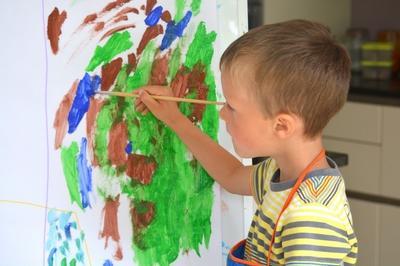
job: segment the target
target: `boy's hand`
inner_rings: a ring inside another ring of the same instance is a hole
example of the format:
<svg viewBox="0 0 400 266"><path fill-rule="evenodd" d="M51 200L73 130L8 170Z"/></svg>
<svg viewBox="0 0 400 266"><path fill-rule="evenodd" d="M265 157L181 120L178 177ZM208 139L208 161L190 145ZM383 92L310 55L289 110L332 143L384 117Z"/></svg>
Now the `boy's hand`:
<svg viewBox="0 0 400 266"><path fill-rule="evenodd" d="M178 108L177 103L175 102L163 100L157 100L151 97L151 95L169 96L173 96L172 90L166 86L154 86L145 86L139 89L137 92L139 95L135 102L136 110L142 114L146 114L150 110L158 119L162 121L169 126L174 122L176 122L179 118L183 117L183 115Z"/></svg>

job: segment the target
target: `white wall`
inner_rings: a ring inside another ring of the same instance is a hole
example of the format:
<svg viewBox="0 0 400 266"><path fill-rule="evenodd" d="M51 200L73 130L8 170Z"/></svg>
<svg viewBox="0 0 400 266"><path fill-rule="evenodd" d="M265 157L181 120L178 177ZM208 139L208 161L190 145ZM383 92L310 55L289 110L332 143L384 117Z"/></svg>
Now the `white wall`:
<svg viewBox="0 0 400 266"><path fill-rule="evenodd" d="M339 38L341 38L346 30L351 24L351 0L264 0L264 23L266 24L278 22L291 19L307 19L319 22L329 26L334 34Z"/></svg>

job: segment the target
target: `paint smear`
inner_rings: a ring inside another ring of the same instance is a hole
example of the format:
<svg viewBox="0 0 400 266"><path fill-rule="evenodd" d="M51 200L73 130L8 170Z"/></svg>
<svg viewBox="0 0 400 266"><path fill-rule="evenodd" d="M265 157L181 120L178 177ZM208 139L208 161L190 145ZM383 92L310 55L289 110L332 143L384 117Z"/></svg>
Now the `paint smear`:
<svg viewBox="0 0 400 266"><path fill-rule="evenodd" d="M127 15L124 15L120 16L114 19L113 22L116 23L123 21L127 21L128 20L128 16ZM103 35L102 39L104 37Z"/></svg>
<svg viewBox="0 0 400 266"><path fill-rule="evenodd" d="M102 91L106 91L110 89L110 88L114 82L122 66L122 58L117 58L115 59L109 63L102 66L101 71L101 81L102 79L101 85L101 89Z"/></svg>
<svg viewBox="0 0 400 266"><path fill-rule="evenodd" d="M201 1L203 0L192 0L191 5L191 9L193 13L195 16L199 14L201 5Z"/></svg>
<svg viewBox="0 0 400 266"><path fill-rule="evenodd" d="M90 14L86 16L82 24L88 24L94 22L97 18L98 17L96 13L92 13L94 14Z"/></svg>
<svg viewBox="0 0 400 266"><path fill-rule="evenodd" d="M61 160L63 168L63 171L67 185L71 201L71 203L76 203L81 209L83 208L80 195L79 188L78 172L77 165L77 155L79 150L77 142L73 141L69 147L62 147L61 152Z"/></svg>
<svg viewBox="0 0 400 266"><path fill-rule="evenodd" d="M94 30L98 32L99 31L103 30L105 25L105 22L101 21L102 22L97 22L95 25Z"/></svg>
<svg viewBox="0 0 400 266"><path fill-rule="evenodd" d="M147 0L145 10L145 14L148 15L150 13L157 2L157 0Z"/></svg>
<svg viewBox="0 0 400 266"><path fill-rule="evenodd" d="M175 77L171 83L171 88L175 97L182 97L187 94L188 90L188 82L189 74L185 68L183 66L177 73L175 76Z"/></svg>
<svg viewBox="0 0 400 266"><path fill-rule="evenodd" d="M122 251L120 245L119 246L120 236L118 226L118 209L120 204L119 201L119 195L114 199L110 198L106 200L105 205L103 209L103 229L100 233L101 238L105 238L105 248L107 248L109 238L110 238L117 243L117 249L114 256L115 259L120 260L123 258Z"/></svg>
<svg viewBox="0 0 400 266"><path fill-rule="evenodd" d="M123 6L125 4L130 2L132 0L117 0L112 2L111 2L104 7L101 12L101 14L107 13L108 12L112 10L113 9Z"/></svg>
<svg viewBox="0 0 400 266"><path fill-rule="evenodd" d="M89 109L90 98L94 95L99 86L101 81L100 77L96 75L91 78L87 72L79 83L74 100L68 115L68 122L69 126L68 133L73 133L76 129L82 119L84 115Z"/></svg>
<svg viewBox="0 0 400 266"><path fill-rule="evenodd" d="M98 162L93 150L94 150L94 144L93 146L94 139L94 135L96 124L96 119L99 112L104 104L104 101L101 99L96 99L92 97L90 100L89 109L86 116L86 134L88 141L88 150L91 161L92 166L98 166Z"/></svg>
<svg viewBox="0 0 400 266"><path fill-rule="evenodd" d="M151 158L143 155L135 154L129 154L128 156L128 160L127 165L126 174L134 180L139 182L140 183L145 185L149 184L152 180L153 173L154 173L157 166L157 164L154 159Z"/></svg>
<svg viewBox="0 0 400 266"><path fill-rule="evenodd" d="M127 80L127 92L131 92L134 89L148 84L150 77L152 68L152 64L154 59L157 47L153 41L150 41L146 46L141 56L136 69L132 76L129 76Z"/></svg>
<svg viewBox="0 0 400 266"><path fill-rule="evenodd" d="M151 26L153 26L157 24L160 19L163 12L163 7L161 6L159 6L157 7L151 11L145 19L144 21L146 25Z"/></svg>
<svg viewBox="0 0 400 266"><path fill-rule="evenodd" d="M73 84L70 89L67 93L63 98L57 110L54 121L53 126L54 127L56 132L55 135L55 139L54 148L57 149L61 147L64 138L67 131L68 119L67 121L69 111L72 105L73 99L76 92L78 86L79 80L76 80Z"/></svg>
<svg viewBox="0 0 400 266"><path fill-rule="evenodd" d="M126 24L128 25L123 25L115 27L107 31L100 39L100 41L101 41L106 38L117 32L127 29L131 28L135 28L136 27L135 24ZM126 20L128 19L126 16ZM117 20L116 22L118 22Z"/></svg>
<svg viewBox="0 0 400 266"><path fill-rule="evenodd" d="M80 191L83 209L89 207L87 206L92 207L90 203L89 194L92 190L92 170L90 166L88 163L86 155L87 154L86 149L87 151L87 140L86 138L82 138L81 143L81 147L80 152L77 158L77 166L79 179Z"/></svg>
<svg viewBox="0 0 400 266"><path fill-rule="evenodd" d="M189 93L192 92L198 97L196 97L197 99L206 100L207 98L208 87L204 83L206 75L204 67L199 63L193 67L193 69L189 76L187 85L189 89ZM205 105L199 104L194 104L193 107L193 112L189 115L189 119L193 122L197 122L201 121L203 113L205 109Z"/></svg>
<svg viewBox="0 0 400 266"><path fill-rule="evenodd" d="M168 22L167 23L171 21L171 16L170 12L166 10L166 11L163 12L161 16L161 18L164 22Z"/></svg>
<svg viewBox="0 0 400 266"><path fill-rule="evenodd" d="M155 38L159 35L164 33L163 27L160 25L156 25L146 28L146 29L139 44L137 48L137 52L136 52L138 56L140 55L149 42L151 40Z"/></svg>
<svg viewBox="0 0 400 266"><path fill-rule="evenodd" d="M137 64L137 59L134 53L130 53L132 54L128 54L128 58L127 75L128 75L136 68Z"/></svg>
<svg viewBox="0 0 400 266"><path fill-rule="evenodd" d="M168 54L167 54L163 56L155 59L153 63L153 65L151 73L151 84L154 85L167 85L167 81L166 80L168 73Z"/></svg>
<svg viewBox="0 0 400 266"><path fill-rule="evenodd" d="M109 135L108 153L108 157L111 163L116 166L122 166L126 164L127 160L127 155L125 151L126 146L128 142L128 133L126 124L124 122L120 122L114 124L111 129Z"/></svg>
<svg viewBox="0 0 400 266"><path fill-rule="evenodd" d="M145 201L134 201L134 206L131 210L131 214L134 236L134 241L136 245L140 246L144 246L143 239L142 230L148 226L152 221L155 215L155 204L151 202Z"/></svg>
<svg viewBox="0 0 400 266"><path fill-rule="evenodd" d="M183 17L183 13L185 8L185 4L187 0L177 0L175 1L176 3L176 10L174 18L174 21L180 21Z"/></svg>
<svg viewBox="0 0 400 266"><path fill-rule="evenodd" d="M61 29L62 26L67 17L67 12L63 10L60 14L57 7L55 7L48 17L47 31L47 35L50 42L51 47L53 54L57 54L57 53L59 49L59 38L62 32Z"/></svg>
<svg viewBox="0 0 400 266"><path fill-rule="evenodd" d="M164 50L170 47L173 41L178 37L182 37L184 29L186 28L192 16L192 12L188 10L186 14L176 25L174 21L170 21L167 25L166 31L161 43L160 50Z"/></svg>
<svg viewBox="0 0 400 266"><path fill-rule="evenodd" d="M125 31L121 33L118 32L114 33L103 47L99 46L96 47L94 54L91 59L87 67L86 66L86 71L92 71L97 68L100 64L104 63L108 63L117 55L131 48L133 44L130 39L131 37L128 31Z"/></svg>
<svg viewBox="0 0 400 266"><path fill-rule="evenodd" d="M115 15L114 17L117 17L128 14L129 13L139 14L139 12L137 8L131 7L127 7L125 8L124 8Z"/></svg>
<svg viewBox="0 0 400 266"><path fill-rule="evenodd" d="M111 262L108 258L105 262L104 260L103 266L113 266L112 260Z"/></svg>

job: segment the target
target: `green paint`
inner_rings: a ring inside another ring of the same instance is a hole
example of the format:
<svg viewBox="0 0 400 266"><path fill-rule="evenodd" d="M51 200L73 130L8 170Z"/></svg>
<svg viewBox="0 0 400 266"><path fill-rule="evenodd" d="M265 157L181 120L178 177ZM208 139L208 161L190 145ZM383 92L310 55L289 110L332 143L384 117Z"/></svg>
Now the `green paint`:
<svg viewBox="0 0 400 266"><path fill-rule="evenodd" d="M77 165L77 160L76 160L79 150L77 142L73 141L68 148L62 146L61 153L61 158L63 169L64 174L67 185L68 190L70 195L71 203L76 202L81 209L83 208L79 191L79 185Z"/></svg>
<svg viewBox="0 0 400 266"><path fill-rule="evenodd" d="M76 259L75 258L71 260L69 264L71 266L76 266Z"/></svg>
<svg viewBox="0 0 400 266"><path fill-rule="evenodd" d="M115 106L115 100L111 97L109 102L105 104L100 111L97 117L96 124L95 139L94 143L95 149L95 154L98 160L98 162L101 167L105 167L110 165L110 162L108 158L108 134L112 126L114 120Z"/></svg>
<svg viewBox="0 0 400 266"><path fill-rule="evenodd" d="M125 31L121 33L118 32L114 33L103 47L99 46L96 47L94 54L91 59L87 67L86 66L86 71L92 71L97 68L101 64L105 64L110 62L114 57L120 53L125 51L131 48L133 44L130 39L130 35L128 31Z"/></svg>
<svg viewBox="0 0 400 266"><path fill-rule="evenodd" d="M133 75L128 77L127 82L127 91L130 92L135 89L143 86L147 84L150 78L152 66L156 52L158 47L156 45L154 41L150 41L146 46L141 56L136 69Z"/></svg>
<svg viewBox="0 0 400 266"><path fill-rule="evenodd" d="M150 114L143 116L135 112L132 106L128 105L124 110L124 116L127 122L129 139L133 141L135 151L154 157L158 164L151 183L146 186L135 183L128 183L122 184L122 193L128 196L133 201L147 201L154 202L156 215L150 226L149 226L133 238L133 247L138 265L144 266L151 265L170 265L179 255L183 250L193 250L200 256L199 250L203 243L208 246L211 234L211 216L213 201L213 181L197 161L188 161L189 155L186 147L172 130L161 123ZM214 77L211 70L212 46L216 36L214 32L207 33L204 24L200 24L198 27L185 59L185 66L190 69L197 63L204 64L206 72L206 83L209 88L208 98L216 99ZM200 127L215 140L218 128L218 114L215 106L206 110ZM182 63L182 53L179 46L172 52L169 64L169 76L172 80ZM191 114L193 105L181 103L180 108L184 114ZM195 93L186 96L190 98L196 97ZM132 102L130 98L125 102Z"/></svg>
<svg viewBox="0 0 400 266"><path fill-rule="evenodd" d="M178 0L174 1L176 2L176 13L174 17L174 20L175 22L179 21L183 18L184 14L184 7L185 9L186 0Z"/></svg>
<svg viewBox="0 0 400 266"><path fill-rule="evenodd" d="M201 0L192 0L191 5L191 9L193 13L194 16L195 14L195 16L199 14L201 5Z"/></svg>
<svg viewBox="0 0 400 266"><path fill-rule="evenodd" d="M61 266L67 266L67 261L66 257L64 257L61 262Z"/></svg>

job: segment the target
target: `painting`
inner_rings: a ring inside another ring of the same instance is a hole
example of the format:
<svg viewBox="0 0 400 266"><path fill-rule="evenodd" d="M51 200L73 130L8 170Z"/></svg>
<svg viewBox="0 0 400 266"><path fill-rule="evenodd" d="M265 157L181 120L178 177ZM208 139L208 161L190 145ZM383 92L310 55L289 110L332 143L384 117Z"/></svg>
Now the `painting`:
<svg viewBox="0 0 400 266"><path fill-rule="evenodd" d="M209 250L213 229L221 226L212 219L215 195L214 182L172 130L158 120L150 113L143 115L135 111L134 98L98 95L97 91L132 92L145 85L167 85L176 97L194 98L215 101L217 97L214 73L216 68L214 53L216 42L216 7L214 1L189 0L159 1L120 0L110 1L77 0L73 1L46 1L44 6L47 54L47 95L51 146L49 177L46 201L45 246L45 265L136 265L143 266L180 264L179 259L190 254L200 257ZM215 106L186 103L179 103L180 110L191 122L216 141L218 132L218 113Z"/></svg>

